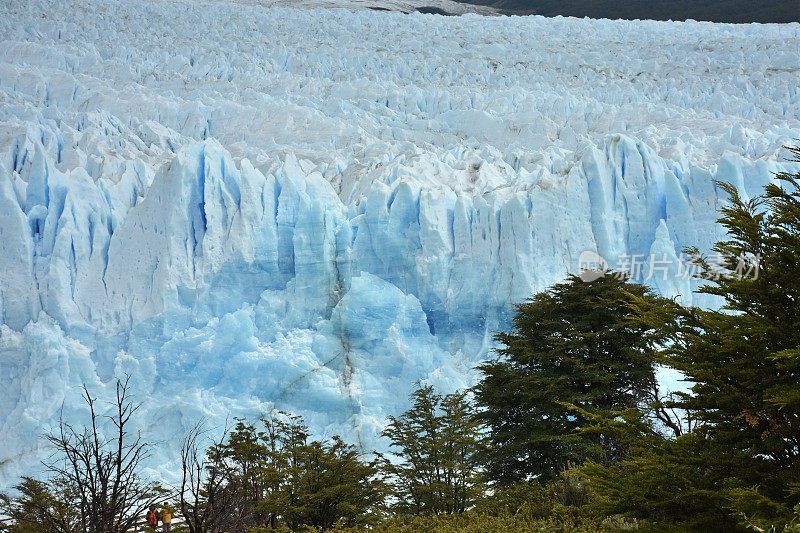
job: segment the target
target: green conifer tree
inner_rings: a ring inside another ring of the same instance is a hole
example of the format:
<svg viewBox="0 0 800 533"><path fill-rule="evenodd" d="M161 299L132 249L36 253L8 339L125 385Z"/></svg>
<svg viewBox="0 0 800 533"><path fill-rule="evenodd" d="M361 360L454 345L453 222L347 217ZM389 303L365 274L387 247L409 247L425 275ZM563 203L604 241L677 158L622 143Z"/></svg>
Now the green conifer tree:
<svg viewBox="0 0 800 533"><path fill-rule="evenodd" d="M384 461L384 467L394 485L395 507L397 511L417 515L445 515L462 513L470 508L484 491L477 459L480 437L472 406L467 400L464 392L444 396L437 394L430 385L418 389L412 394L413 406L399 417L391 417L383 435L391 440L394 458Z"/></svg>
<svg viewBox="0 0 800 533"><path fill-rule="evenodd" d="M800 500L800 278L800 175L782 174L780 183L769 184L762 196L746 201L731 184L718 184L730 197L730 203L721 210L720 223L728 230L728 239L713 247L721 260L719 265L691 249L706 283L699 292L719 296L725 303L720 310L684 308L676 304L657 307L643 301L637 303L642 322L662 330L668 337L663 355L666 361L684 374L692 389L674 402L674 406L692 414L696 429L672 442L656 439L639 418L631 416L628 424L596 418L598 426L614 426L636 448L625 462L610 468L595 463L585 467L603 512L622 512L649 520L663 530L670 528L685 531L779 530L780 524L790 522L793 508Z"/></svg>
<svg viewBox="0 0 800 533"><path fill-rule="evenodd" d="M380 515L386 492L376 461L365 461L362 453L336 436L327 441L309 440L309 431L301 417L283 413L261 419L260 427L240 420L225 441L209 449L209 473L222 473L223 498L226 504L220 511L227 513L229 530L274 530L285 526L297 531L309 526L324 532L337 525L352 526L370 522Z"/></svg>
<svg viewBox="0 0 800 533"><path fill-rule="evenodd" d="M489 478L502 485L535 479L544 482L554 479L568 466L580 464L589 457L605 463L618 460L626 453L622 444L606 435L584 435L577 431L586 424L586 417L573 409L571 404L585 409L610 411L638 406L657 395L653 355L654 329L633 319L630 303L633 297L658 301L647 288L629 282L618 275L607 274L589 283L574 276L518 306L512 332L495 335L501 346L498 359L479 366L484 376L475 388L479 419L489 429L485 457Z"/></svg>

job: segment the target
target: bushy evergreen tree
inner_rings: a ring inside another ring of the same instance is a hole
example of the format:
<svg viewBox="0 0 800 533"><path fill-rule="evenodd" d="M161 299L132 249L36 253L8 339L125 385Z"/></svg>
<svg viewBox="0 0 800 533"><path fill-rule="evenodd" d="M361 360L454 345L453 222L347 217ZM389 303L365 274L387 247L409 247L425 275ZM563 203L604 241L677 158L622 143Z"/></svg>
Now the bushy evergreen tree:
<svg viewBox="0 0 800 533"><path fill-rule="evenodd" d="M379 478L375 463L362 460L362 454L351 445L347 444L337 437L324 442L314 441L296 450L296 464L290 479L293 504L287 508L287 523L296 530L304 525L309 525L320 531L326 531L334 527L371 523L382 516L383 501L386 493L385 486Z"/></svg>
<svg viewBox="0 0 800 533"><path fill-rule="evenodd" d="M335 525L351 526L371 521L380 514L386 491L375 461L366 461L358 450L335 436L328 441L308 440L308 430L300 417L280 413L275 416L262 419L261 427L240 420L227 440L209 450L209 470L223 473L223 488L237 496L226 498L230 503L223 511L230 517L226 528L231 531L245 531L255 527L270 528L287 527L296 532L308 525L320 531L330 530Z"/></svg>
<svg viewBox="0 0 800 533"><path fill-rule="evenodd" d="M610 463L621 458L625 451L620 442L605 435L585 435L576 431L586 424L586 418L569 405L575 405L586 409L611 411L637 406L657 396L654 369L653 348L655 331L645 324L633 320L630 304L633 297L658 301L647 288L629 282L618 275L607 274L589 283L574 276L518 306L511 333L499 333L495 338L501 345L498 359L479 366L484 376L475 388L479 419L489 429L485 457L489 477L502 485L527 480L547 481L556 478L568 465L578 465L588 458Z"/></svg>
<svg viewBox="0 0 800 533"><path fill-rule="evenodd" d="M383 435L390 439L394 457L384 462L384 468L393 484L397 511L417 515L440 515L464 513L484 491L477 460L480 437L472 406L467 400L464 392L443 396L436 393L432 387L425 386L416 390L411 397L414 405L399 417L391 417Z"/></svg>
<svg viewBox="0 0 800 533"><path fill-rule="evenodd" d="M664 354L666 361L685 375L692 388L675 402L675 407L689 411L697 423L694 431L673 441L658 441L634 415L624 425L618 421L596 420L599 425L614 425L637 448L624 463L610 467L590 463L586 469L604 512L621 512L650 519L662 529L722 531L759 527L765 530L790 520L792 508L800 499L800 277L800 176L781 175L781 184L769 184L762 196L746 201L730 184L718 184L730 197L730 204L722 209L720 221L730 237L713 248L722 260L719 267L691 249L707 283L699 292L721 296L725 305L719 310L652 305L643 301L637 303L642 321L669 334Z"/></svg>
<svg viewBox="0 0 800 533"><path fill-rule="evenodd" d="M61 480L55 479L45 482L28 477L24 477L21 482L14 487L17 495L0 494L0 512L7 517L7 522L0 522L0 531L11 533L73 533L81 530L80 510L75 507L76 497L70 493L69 485Z"/></svg>

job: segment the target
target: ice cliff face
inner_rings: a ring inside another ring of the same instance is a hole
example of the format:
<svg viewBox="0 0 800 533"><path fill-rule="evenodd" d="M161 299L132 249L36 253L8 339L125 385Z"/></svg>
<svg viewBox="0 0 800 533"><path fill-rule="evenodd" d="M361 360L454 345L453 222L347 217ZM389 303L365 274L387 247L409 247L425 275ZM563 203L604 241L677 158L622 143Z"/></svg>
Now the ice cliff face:
<svg viewBox="0 0 800 533"><path fill-rule="evenodd" d="M9 484L44 452L38 436L60 416L78 420L83 414L79 386L85 383L101 397L115 376L131 375L139 398L146 401L140 420L158 446L152 467L169 463L182 431L203 417L218 425L231 416L255 416L276 407L303 414L319 434L340 433L370 449L386 416L406 407L406 395L419 379L449 390L471 384L476 363L486 356L493 332L507 326L515 303L578 270L582 253L597 252L618 267L625 257L655 257L673 266L683 245L707 249L722 233L714 223L720 198L713 179L729 181L750 197L783 168L781 146L800 136L800 26L746 26L528 18L443 17L388 13L298 9L229 3L116 1L27 2L13 0L0 4L0 442L0 482ZM648 280L661 291L692 303L690 283L673 272Z"/></svg>

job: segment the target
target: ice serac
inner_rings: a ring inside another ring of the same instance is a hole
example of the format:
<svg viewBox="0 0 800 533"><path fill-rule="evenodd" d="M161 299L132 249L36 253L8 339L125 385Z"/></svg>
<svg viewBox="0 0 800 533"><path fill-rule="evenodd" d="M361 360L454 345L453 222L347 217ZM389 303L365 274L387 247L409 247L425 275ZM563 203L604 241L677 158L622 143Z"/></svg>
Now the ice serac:
<svg viewBox="0 0 800 533"><path fill-rule="evenodd" d="M714 305L697 297L679 268L682 247L695 245L706 252L723 235L714 218L723 198L714 181L727 181L751 199L780 171L799 168L783 160L782 146L800 136L800 105L795 73L800 69L800 27L527 18L437 17L392 13L257 6L225 1L211 3L93 0L0 3L0 340L0 486L33 467L44 450L36 434L51 427L61 412L72 421L82 421L81 384L106 399L116 377L129 376L136 397L146 401L140 414L156 447L151 467L174 463L176 436L203 418L214 428L233 416L255 417L274 408L302 413L318 435L340 434L368 449L386 446L377 436L386 416L402 411L416 382L435 383L444 393L474 382L475 365L490 355L493 333L508 327L516 303L578 271L584 252L599 254L615 267L639 265L638 279L689 304Z"/></svg>
<svg viewBox="0 0 800 533"><path fill-rule="evenodd" d="M6 168L0 167L0 268L3 273L0 289L0 320L13 328L20 329L38 315L39 301L33 271L33 243L30 238L31 232L29 220L17 201L16 194Z"/></svg>
<svg viewBox="0 0 800 533"><path fill-rule="evenodd" d="M630 254L644 256L654 239L657 224L666 217L666 205L663 187L664 164L642 143L623 135L617 135L607 142L602 153L596 148L592 149L583 160L583 170L587 178L591 204L591 220L598 251L602 256L611 259L613 267L620 267L616 263L619 258Z"/></svg>

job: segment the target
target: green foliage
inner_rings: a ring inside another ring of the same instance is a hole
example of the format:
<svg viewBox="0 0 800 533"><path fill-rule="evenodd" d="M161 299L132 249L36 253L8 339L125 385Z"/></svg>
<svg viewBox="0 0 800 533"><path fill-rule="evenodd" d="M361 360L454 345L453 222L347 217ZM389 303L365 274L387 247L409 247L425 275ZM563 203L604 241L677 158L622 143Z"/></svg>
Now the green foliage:
<svg viewBox="0 0 800 533"><path fill-rule="evenodd" d="M287 510L287 522L296 528L302 525L311 525L323 531L331 528L335 525L350 525L373 522L380 514L380 509L385 493L385 487L377 477L378 471L374 462L367 463L361 460L361 453L335 436L330 442L315 441L296 450L295 467L289 472L292 489L292 503Z"/></svg>
<svg viewBox="0 0 800 533"><path fill-rule="evenodd" d="M261 419L261 427L239 421L227 440L209 450L209 469L222 472L226 489L238 495L233 501L239 502L224 511L231 514L229 525L233 530L286 527L294 531L301 531L306 527L313 527L315 531L331 529L335 525L352 525L374 521L379 516L386 491L375 461L364 461L360 452L337 437L324 441L309 441L307 428L299 417L279 413L274 417Z"/></svg>
<svg viewBox="0 0 800 533"><path fill-rule="evenodd" d="M37 533L43 531L55 533L66 533L80 530L80 519L77 509L69 504L76 499L65 492L69 490L67 485L57 480L45 482L25 477L14 488L18 495L12 497L7 494L0 495L0 511L10 519L10 524L6 527L0 526L0 530L12 533Z"/></svg>
<svg viewBox="0 0 800 533"><path fill-rule="evenodd" d="M555 501L551 494L541 485L537 483L523 483L512 484L497 489L486 495L477 502L473 512L477 514L495 516L524 514L536 518L549 518L552 514Z"/></svg>
<svg viewBox="0 0 800 533"><path fill-rule="evenodd" d="M385 521L370 529L356 528L336 529L341 533L363 533L368 531L372 533L472 533L503 532L526 533L595 533L621 531L634 527L632 522L619 521L621 528L617 523L610 521L605 524L600 520L580 518L562 517L543 519L522 514L493 516L470 512L458 515L400 517Z"/></svg>
<svg viewBox="0 0 800 533"><path fill-rule="evenodd" d="M467 401L464 392L443 396L435 393L431 386L418 388L412 395L413 407L398 417L391 417L382 435L390 439L394 457L390 460L383 459L383 467L393 482L396 511L414 514L447 514L462 513L471 507L476 499L484 490L478 467L479 430L472 407Z"/></svg>
<svg viewBox="0 0 800 533"><path fill-rule="evenodd" d="M691 249L707 283L699 292L719 296L725 303L721 310L683 308L675 304L655 306L638 301L640 320L668 335L661 359L682 372L692 385L690 393L682 395L671 405L692 414L695 430L671 442L655 435L641 417L631 416L625 421L595 421L615 428L631 447L628 458L617 465L588 464L583 470L597 496L595 506L601 512L619 512L650 519L661 530L692 531L734 531L755 528L780 531L776 524L790 523L792 507L800 500L795 484L800 477L800 357L800 188L796 176L782 175L783 185L769 184L763 196L745 202L730 184L718 184L730 196L730 204L722 209L720 221L730 237L713 248L723 260L720 269Z"/></svg>
<svg viewBox="0 0 800 533"><path fill-rule="evenodd" d="M516 483L496 489L479 500L474 509L474 513L494 516L513 515L526 516L537 519L578 518L588 519L600 518L591 508L587 507L590 495L582 474L574 469L562 472L556 479L543 486L538 483Z"/></svg>
<svg viewBox="0 0 800 533"><path fill-rule="evenodd" d="M576 507L580 507L586 505L589 500L589 493L582 475L577 470L567 470L562 473L560 477L549 484L550 491L554 498L563 506Z"/></svg>
<svg viewBox="0 0 800 533"><path fill-rule="evenodd" d="M208 451L208 462L209 478L220 475L225 489L229 494L228 500L237 503L229 506L230 519L229 523L239 527L263 525L275 526L280 512L291 505L292 493L289 474L296 470L296 464L292 462L297 456L297 451L306 444L307 430L299 418L282 413L273 417L261 419L262 428L258 430L255 425L239 420L225 442L211 447Z"/></svg>
<svg viewBox="0 0 800 533"><path fill-rule="evenodd" d="M565 468L591 458L604 462L617 461L626 451L618 443L604 434L591 435L578 433L588 421L575 407L593 410L613 411L638 406L653 396L655 387L653 349L655 329L634 320L630 302L635 298L660 303L646 288L626 281L618 276L607 275L590 283L574 276L517 307L513 332L497 334L500 358L479 366L484 377L475 388L479 420L489 428L486 458L489 477L502 484L533 479L552 480Z"/></svg>

